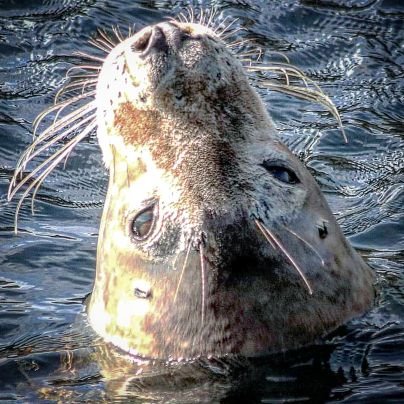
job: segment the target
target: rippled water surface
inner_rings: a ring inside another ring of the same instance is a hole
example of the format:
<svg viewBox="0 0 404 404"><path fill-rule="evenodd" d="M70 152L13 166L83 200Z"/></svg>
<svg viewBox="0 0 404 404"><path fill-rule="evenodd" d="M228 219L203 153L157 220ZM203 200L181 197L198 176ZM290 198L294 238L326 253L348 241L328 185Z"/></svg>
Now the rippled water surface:
<svg viewBox="0 0 404 404"><path fill-rule="evenodd" d="M29 203L24 204L19 217L18 236L13 233L16 202L6 203L7 188L19 155L32 142L32 122L37 115L52 103L57 89L65 83L65 71L80 59L74 51L95 52L87 41L101 27L121 26L124 31L135 23L139 28L180 12L189 3L178 1L82 0L0 0L0 399L27 402L124 400L129 397L147 402L313 402L332 401L355 402L404 402L404 133L403 126L404 6L400 0L331 0L215 1L219 19L238 18L241 39L250 38L264 50L264 59L280 51L325 90L339 109L349 142L343 143L335 120L318 106L259 89L286 143L306 164L319 183L346 235L376 272L380 294L376 305L367 315L340 328L321 345L279 357L263 358L247 363L243 360L207 361L183 365L131 364L103 345L92 333L83 314L83 299L91 290L94 275L96 242L107 177L95 137L84 140L72 153L65 169L59 167L47 180L38 193L34 217ZM209 7L211 3L200 1L197 6Z"/></svg>

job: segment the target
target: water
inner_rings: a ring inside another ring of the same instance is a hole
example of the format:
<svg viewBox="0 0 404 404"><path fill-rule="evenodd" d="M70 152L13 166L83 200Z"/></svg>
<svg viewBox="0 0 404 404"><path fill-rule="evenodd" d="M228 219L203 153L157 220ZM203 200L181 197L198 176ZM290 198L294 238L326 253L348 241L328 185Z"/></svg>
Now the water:
<svg viewBox="0 0 404 404"><path fill-rule="evenodd" d="M259 89L286 143L306 164L321 186L346 235L377 273L379 295L376 306L366 315L340 328L321 345L291 353L247 362L243 359L207 360L185 365L130 363L116 352L108 350L89 328L85 320L83 300L91 290L94 275L96 242L107 177L95 138L91 137L79 145L72 154L65 170L59 167L40 189L33 217L27 202L20 211L18 236L13 234L15 202L7 203L5 193L18 156L32 141L32 123L37 114L51 104L56 91L65 81L66 69L79 60L74 51L94 52L87 41L99 27L118 25L124 29L135 24L139 27L159 21L182 10L189 3L178 1L88 0L0 0L0 400L26 402L126 401L129 397L138 402L334 402L402 402L404 398L404 161L403 123L404 7L399 0L274 0L270 2L245 0L212 2L219 10L219 18L239 18L238 24L246 29L240 36L252 38L271 56L270 51L282 52L327 92L339 109L350 142L344 145L334 119L317 106ZM198 6L209 7L209 2L199 1Z"/></svg>

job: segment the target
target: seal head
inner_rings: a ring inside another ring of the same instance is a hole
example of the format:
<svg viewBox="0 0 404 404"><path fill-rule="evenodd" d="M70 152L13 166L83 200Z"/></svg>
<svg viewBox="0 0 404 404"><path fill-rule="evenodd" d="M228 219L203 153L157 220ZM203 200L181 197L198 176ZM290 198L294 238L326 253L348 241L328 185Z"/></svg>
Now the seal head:
<svg viewBox="0 0 404 404"><path fill-rule="evenodd" d="M96 331L108 341L130 353L151 358L190 358L202 355L244 354L248 356L294 348L310 343L370 307L374 295L372 272L345 239L314 179L302 164L278 139L272 121L258 95L250 85L240 62L213 31L197 24L170 22L148 27L119 44L106 59L99 77L96 96L98 136L110 177L98 242L96 279L88 310L90 322Z"/></svg>

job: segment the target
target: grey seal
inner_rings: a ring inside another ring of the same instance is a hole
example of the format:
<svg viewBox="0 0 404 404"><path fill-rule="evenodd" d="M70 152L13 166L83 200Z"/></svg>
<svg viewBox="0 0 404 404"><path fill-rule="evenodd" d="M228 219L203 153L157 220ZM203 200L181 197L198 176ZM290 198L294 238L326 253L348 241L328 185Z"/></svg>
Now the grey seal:
<svg viewBox="0 0 404 404"><path fill-rule="evenodd" d="M104 39L109 51L96 78L87 78L87 85L94 85L95 100L60 120L42 134L41 141L49 146L85 123L86 128L73 138L44 166L33 174L47 170L47 175L85 135L96 127L105 163L109 170L109 184L99 234L95 283L88 307L89 323L104 339L131 354L149 358L175 359L231 354L251 356L301 347L314 342L348 320L363 313L371 306L374 296L372 271L345 239L315 180L304 166L278 138L274 125L262 101L249 82L242 64L217 33L206 26L182 21L170 21L147 27L113 47ZM45 147L38 140L19 163L20 169Z"/></svg>

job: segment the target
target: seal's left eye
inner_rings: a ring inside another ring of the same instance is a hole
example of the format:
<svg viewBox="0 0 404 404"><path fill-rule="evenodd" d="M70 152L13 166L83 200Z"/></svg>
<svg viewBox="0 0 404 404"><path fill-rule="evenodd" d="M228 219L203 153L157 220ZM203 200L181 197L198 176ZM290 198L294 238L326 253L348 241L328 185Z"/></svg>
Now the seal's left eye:
<svg viewBox="0 0 404 404"><path fill-rule="evenodd" d="M300 181L296 174L291 170L288 168L282 166L276 165L268 161L263 161L262 166L276 179L284 183L291 184L291 185L300 183Z"/></svg>
<svg viewBox="0 0 404 404"><path fill-rule="evenodd" d="M155 217L155 204L149 206L142 210L133 218L131 226L131 230L134 237L138 240L143 240L147 238L151 232L153 225Z"/></svg>

